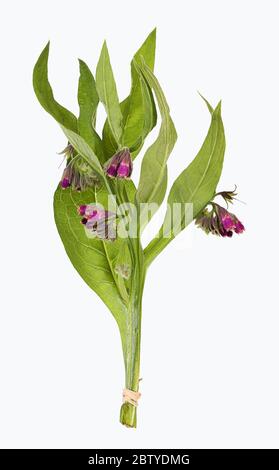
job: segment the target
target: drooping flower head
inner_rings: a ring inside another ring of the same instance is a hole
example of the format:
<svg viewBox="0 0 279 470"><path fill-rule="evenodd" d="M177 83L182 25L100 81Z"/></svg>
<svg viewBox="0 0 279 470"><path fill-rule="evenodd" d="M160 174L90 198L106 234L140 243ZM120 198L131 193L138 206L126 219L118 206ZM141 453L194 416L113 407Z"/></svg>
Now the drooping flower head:
<svg viewBox="0 0 279 470"><path fill-rule="evenodd" d="M212 210L205 209L200 213L195 222L197 226L203 229L206 233L210 233L224 237L232 237L233 233L241 234L245 230L244 226L235 215L231 213L226 209L214 202L211 202Z"/></svg>
<svg viewBox="0 0 279 470"><path fill-rule="evenodd" d="M129 178L131 175L133 166L130 152L128 148L124 148L111 157L105 166L105 171L108 176L112 178Z"/></svg>
<svg viewBox="0 0 279 470"><path fill-rule="evenodd" d="M89 204L87 205L82 205L78 207L78 215L82 216L81 223L86 226L84 227L89 231L95 234L97 238L114 241L116 238L115 222L116 216L114 213L103 209L94 204Z"/></svg>
<svg viewBox="0 0 279 470"><path fill-rule="evenodd" d="M59 154L64 154L67 161L67 165L63 172L62 177L60 182L62 189L66 189L70 187L74 190L78 191L82 191L88 188L94 187L98 184L98 180L97 176L88 164L84 161L82 157L75 153L74 148L70 144Z"/></svg>
<svg viewBox="0 0 279 470"><path fill-rule="evenodd" d="M210 233L224 237L232 237L233 233L239 234L244 232L245 228L241 221L234 215L234 214L228 211L228 207L229 203L233 203L237 195L235 186L234 190L227 191L223 191L216 193L212 201L210 201L205 209L201 211L197 217L195 222L197 226L203 229L206 233ZM214 198L218 196L223 198L227 205L227 209L214 202ZM211 210L208 209L208 206L211 206Z"/></svg>

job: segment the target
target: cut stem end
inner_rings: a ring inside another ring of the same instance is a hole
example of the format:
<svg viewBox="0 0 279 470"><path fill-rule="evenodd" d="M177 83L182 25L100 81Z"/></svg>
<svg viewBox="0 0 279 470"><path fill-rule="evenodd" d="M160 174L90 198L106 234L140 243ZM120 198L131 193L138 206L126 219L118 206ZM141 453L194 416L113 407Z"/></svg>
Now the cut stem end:
<svg viewBox="0 0 279 470"><path fill-rule="evenodd" d="M120 412L120 423L128 427L132 428L136 428L137 424L137 410L136 406L135 406L130 403L127 402L122 404Z"/></svg>

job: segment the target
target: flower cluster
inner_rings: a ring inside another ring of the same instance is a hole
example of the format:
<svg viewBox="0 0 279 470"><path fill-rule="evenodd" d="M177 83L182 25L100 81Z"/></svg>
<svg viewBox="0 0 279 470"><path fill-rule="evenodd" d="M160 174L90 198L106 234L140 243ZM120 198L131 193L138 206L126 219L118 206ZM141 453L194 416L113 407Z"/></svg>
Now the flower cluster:
<svg viewBox="0 0 279 470"><path fill-rule="evenodd" d="M130 152L128 148L124 148L111 157L105 166L105 171L107 175L112 178L129 178L131 175L133 166L131 157Z"/></svg>
<svg viewBox="0 0 279 470"><path fill-rule="evenodd" d="M197 226L203 229L206 233L210 233L224 237L232 237L233 233L240 234L245 230L244 226L237 217L226 209L214 202L211 202L212 210L205 209L200 213L195 222Z"/></svg>
<svg viewBox="0 0 279 470"><path fill-rule="evenodd" d="M98 179L96 175L92 170L88 164L79 156L75 154L74 148L70 144L59 154L64 154L67 160L67 165L63 172L62 177L60 182L62 189L71 188L78 191L82 191L88 188L93 187L98 183Z"/></svg>
<svg viewBox="0 0 279 470"><path fill-rule="evenodd" d="M89 204L87 205L80 205L78 208L78 214L82 217L81 222L86 228L86 229L95 234L97 238L114 241L116 238L115 223L116 215L112 212L103 209L93 204Z"/></svg>
<svg viewBox="0 0 279 470"><path fill-rule="evenodd" d="M75 190L80 191L96 186L98 184L98 180L97 176L87 163L77 154L75 156L75 150L70 143L60 154L64 154L67 160L67 165L63 172L63 174L60 182L62 189L66 189L70 187ZM104 169L107 176L114 178L125 179L131 176L133 166L130 152L128 148L124 148L111 157L106 164Z"/></svg>

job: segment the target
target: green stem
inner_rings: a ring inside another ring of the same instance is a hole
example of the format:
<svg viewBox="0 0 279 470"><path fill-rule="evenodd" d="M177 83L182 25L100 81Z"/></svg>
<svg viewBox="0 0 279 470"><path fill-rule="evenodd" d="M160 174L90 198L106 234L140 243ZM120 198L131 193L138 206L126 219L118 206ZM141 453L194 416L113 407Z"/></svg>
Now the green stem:
<svg viewBox="0 0 279 470"><path fill-rule="evenodd" d="M145 272L143 252L140 240L140 228L137 220L137 237L134 239L130 239L131 254L133 261L133 274L131 286L130 300L127 311L126 349L124 354L126 378L125 383L126 388L135 392L139 391L140 357L141 331L142 305L142 300L145 277ZM136 427L137 423L137 408L133 403L126 402L121 406L120 417L120 422L129 427Z"/></svg>
<svg viewBox="0 0 279 470"><path fill-rule="evenodd" d="M138 392L139 388L140 360L141 325L142 301L142 287L139 285L136 291L131 294L131 298L127 312L127 338L125 354L125 372L126 376L125 381L125 387L130 390ZM127 402L122 404L120 415L120 422L129 427L136 427L137 421L137 409L135 405Z"/></svg>
<svg viewBox="0 0 279 470"><path fill-rule="evenodd" d="M127 305L126 338L124 351L125 371L125 388L133 391L138 392L139 388L140 360L141 327L142 305L142 299L146 269L144 263L144 257L140 239L139 214L137 210L137 237L134 239L128 237L127 241L130 251L133 269L131 285L131 291L129 297L129 301ZM124 425L135 428L137 424L137 409L135 405L127 402L122 404L120 414L120 422ZM118 205L125 201L124 193L125 187L116 181L115 189ZM105 179L106 186L109 192L112 193L112 189L109 182ZM126 192L126 200L128 200Z"/></svg>

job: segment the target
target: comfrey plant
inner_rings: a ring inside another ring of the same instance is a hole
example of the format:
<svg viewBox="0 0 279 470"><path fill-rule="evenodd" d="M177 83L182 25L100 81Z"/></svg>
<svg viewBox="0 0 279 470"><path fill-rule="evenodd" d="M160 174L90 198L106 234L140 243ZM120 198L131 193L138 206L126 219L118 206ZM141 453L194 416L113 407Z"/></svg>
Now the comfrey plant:
<svg viewBox="0 0 279 470"><path fill-rule="evenodd" d="M112 313L120 330L125 366L125 386L120 416L121 423L130 427L136 427L136 417L139 394L140 353L142 298L147 269L153 261L172 240L192 221L206 232L223 237L244 232L244 226L227 208L236 196L235 191L215 192L221 173L225 149L225 137L221 114L221 102L214 108L204 99L211 116L211 123L206 137L196 157L174 182L167 198L167 209L163 223L156 237L144 249L141 242L141 233L165 198L167 186L167 162L177 139L177 135L164 94L153 72L154 68L156 33L154 29L131 61L131 88L129 96L123 101L119 101L106 43L104 43L98 63L95 78L84 61L79 60L80 72L78 91L79 114L78 118L55 100L48 79L49 44L45 47L34 68L33 79L34 90L41 105L60 125L67 139L67 143L63 153L65 157L65 167L54 196L54 211L57 228L69 258L75 268L84 280L100 297ZM160 117L160 128L156 139L143 156L138 187L132 181L133 162L142 148L146 138L157 123L157 111ZM107 116L101 136L96 132L96 118L99 102L103 103ZM215 200L216 196L224 199L226 207L221 207Z"/></svg>

